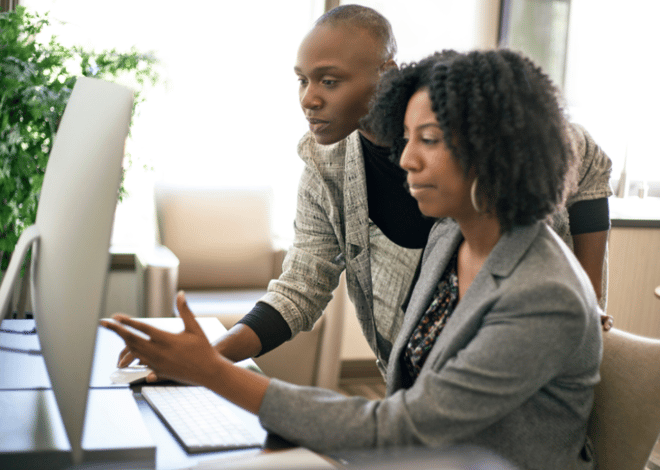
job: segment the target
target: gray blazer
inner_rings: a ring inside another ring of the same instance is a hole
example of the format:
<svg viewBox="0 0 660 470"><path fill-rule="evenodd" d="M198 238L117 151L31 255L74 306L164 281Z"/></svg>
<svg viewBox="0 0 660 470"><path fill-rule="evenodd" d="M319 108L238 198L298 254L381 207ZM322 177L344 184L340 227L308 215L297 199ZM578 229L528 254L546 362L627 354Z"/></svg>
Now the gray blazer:
<svg viewBox="0 0 660 470"><path fill-rule="evenodd" d="M526 469L560 469L579 464L577 468L592 468L593 463L580 458L586 439L586 426L592 403L593 387L597 382L602 346L597 302L589 280L566 245L543 223L517 228L502 237L458 305L432 349L413 387L405 388L401 357L411 332L426 309L439 279L461 239L457 224L450 220L438 221L432 232L424 255L420 279L415 288L388 366L387 396L384 400L372 401L313 388L300 388L273 379L258 414L265 428L294 442L321 452L339 448L420 445L438 447L458 443L470 443L489 449Z"/></svg>

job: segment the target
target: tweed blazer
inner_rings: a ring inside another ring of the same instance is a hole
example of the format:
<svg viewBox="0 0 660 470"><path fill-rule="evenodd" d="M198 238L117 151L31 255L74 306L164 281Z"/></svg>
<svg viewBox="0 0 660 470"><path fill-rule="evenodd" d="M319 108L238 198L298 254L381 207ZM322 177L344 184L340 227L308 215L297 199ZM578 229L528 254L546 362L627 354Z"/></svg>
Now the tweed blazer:
<svg viewBox="0 0 660 470"><path fill-rule="evenodd" d="M575 151L581 161L578 167L578 186L576 191L568 197L564 209L560 210L553 216L552 227L568 246L573 250L573 244L567 208L576 203L581 201L606 198L613 194L609 183L611 174L611 160L603 150L599 147L585 128L578 124L572 123L570 128L571 136Z"/></svg>
<svg viewBox="0 0 660 470"><path fill-rule="evenodd" d="M408 386L401 358L412 331L427 307L447 263L462 239L457 223L443 219L434 226L423 258L420 276L412 295L400 333L392 352L387 373L387 398L372 402L360 397L348 397L326 390L297 387L274 379L267 390L259 414L263 427L293 442L321 452L341 448L420 445L438 447L459 443L468 443L491 450L525 469L593 468L593 463L585 450L587 421L592 405L593 387L598 381L602 344L597 301L589 280L572 253L553 231L543 223L517 228L502 236L452 314L429 354L419 376L412 386Z"/></svg>
<svg viewBox="0 0 660 470"><path fill-rule="evenodd" d="M409 292L412 279L419 262L421 250L403 248L388 240L369 219L365 167L359 135L357 130L336 144L326 146L318 145L310 132L300 141L298 152L305 165L299 184L294 241L283 263L283 272L279 279L270 282L266 296L261 299L279 311L291 329L292 336L303 330L308 331L320 317L338 283L342 271L346 271L347 289L365 338L381 364L386 364L393 341L396 337L403 317L401 304Z"/></svg>

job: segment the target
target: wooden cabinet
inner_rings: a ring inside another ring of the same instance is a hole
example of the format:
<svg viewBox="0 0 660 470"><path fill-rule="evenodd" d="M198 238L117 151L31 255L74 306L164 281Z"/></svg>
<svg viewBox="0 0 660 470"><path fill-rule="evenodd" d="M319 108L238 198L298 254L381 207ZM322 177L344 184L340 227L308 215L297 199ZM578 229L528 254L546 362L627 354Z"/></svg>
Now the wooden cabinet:
<svg viewBox="0 0 660 470"><path fill-rule="evenodd" d="M660 338L660 300L654 294L654 290L660 283L660 223L657 227L612 227L609 239L609 276L607 312L614 317L614 324L616 328L649 337Z"/></svg>

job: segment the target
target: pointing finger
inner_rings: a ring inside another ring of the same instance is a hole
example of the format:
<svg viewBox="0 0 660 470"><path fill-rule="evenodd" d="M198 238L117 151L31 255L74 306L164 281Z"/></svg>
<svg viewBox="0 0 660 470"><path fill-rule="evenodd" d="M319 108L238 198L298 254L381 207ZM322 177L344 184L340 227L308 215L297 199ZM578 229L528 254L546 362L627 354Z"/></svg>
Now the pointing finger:
<svg viewBox="0 0 660 470"><path fill-rule="evenodd" d="M203 333L202 329L201 329L187 303L184 292L180 291L177 295L176 302L177 300L177 307L179 314L183 321L186 330L192 332Z"/></svg>

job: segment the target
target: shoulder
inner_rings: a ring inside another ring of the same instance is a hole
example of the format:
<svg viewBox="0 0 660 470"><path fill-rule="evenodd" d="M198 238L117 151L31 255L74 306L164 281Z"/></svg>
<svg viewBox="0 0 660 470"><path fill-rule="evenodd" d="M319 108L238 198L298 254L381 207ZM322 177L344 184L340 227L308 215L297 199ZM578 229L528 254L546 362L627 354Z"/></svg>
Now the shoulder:
<svg viewBox="0 0 660 470"><path fill-rule="evenodd" d="M336 144L326 145L319 145L311 132L306 133L298 144L298 152L305 165L299 183L299 200L314 199L320 204L327 207L344 207L347 199L354 200L356 204L363 204L367 197L366 188L366 180L359 136L357 130Z"/></svg>
<svg viewBox="0 0 660 470"><path fill-rule="evenodd" d="M307 189L313 192L322 192L327 190L330 197L334 200L342 199L347 191L353 192L361 205L366 199L366 178L362 152L358 130L335 144L323 145L318 144L311 133L305 134L299 143L298 148L299 155L305 165L300 182L301 189Z"/></svg>
<svg viewBox="0 0 660 470"><path fill-rule="evenodd" d="M572 252L555 231L550 228L546 223L539 222L536 235L531 242L528 249L521 261L530 269L543 269L544 266L556 268L559 272L555 275L558 277L566 277L567 274L574 274L579 266L579 263ZM548 275L554 277L554 273L550 272Z"/></svg>
<svg viewBox="0 0 660 470"><path fill-rule="evenodd" d="M556 341L564 344L568 351L583 352L595 361L598 354L601 331L599 316L600 308L593 288L587 275L574 255L556 233L545 224L544 223L508 278L496 279L497 293L489 317L490 321L496 322L507 321L522 321L534 326L538 334L551 335L550 330L554 331Z"/></svg>
<svg viewBox="0 0 660 470"><path fill-rule="evenodd" d="M578 158L579 163L578 172L578 187L577 192L570 197L566 204L568 206L578 201L605 197L609 197L612 193L609 183L612 168L612 164L611 160L608 156L597 144L593 138L585 128L579 124L575 123L571 123L570 128L570 133L574 150Z"/></svg>
<svg viewBox="0 0 660 470"><path fill-rule="evenodd" d="M611 160L602 150L597 144L589 132L581 125L577 123L570 123L570 133L574 149L582 162L582 166L588 165L595 161L599 164L604 166L611 167Z"/></svg>
<svg viewBox="0 0 660 470"><path fill-rule="evenodd" d="M533 302L537 303L543 300L555 306L563 302L574 304L572 308L583 311L587 311L596 307L597 303L594 292L588 277L574 254L555 232L544 223L540 223L539 230L512 273L509 281L512 292L520 291L533 292Z"/></svg>

